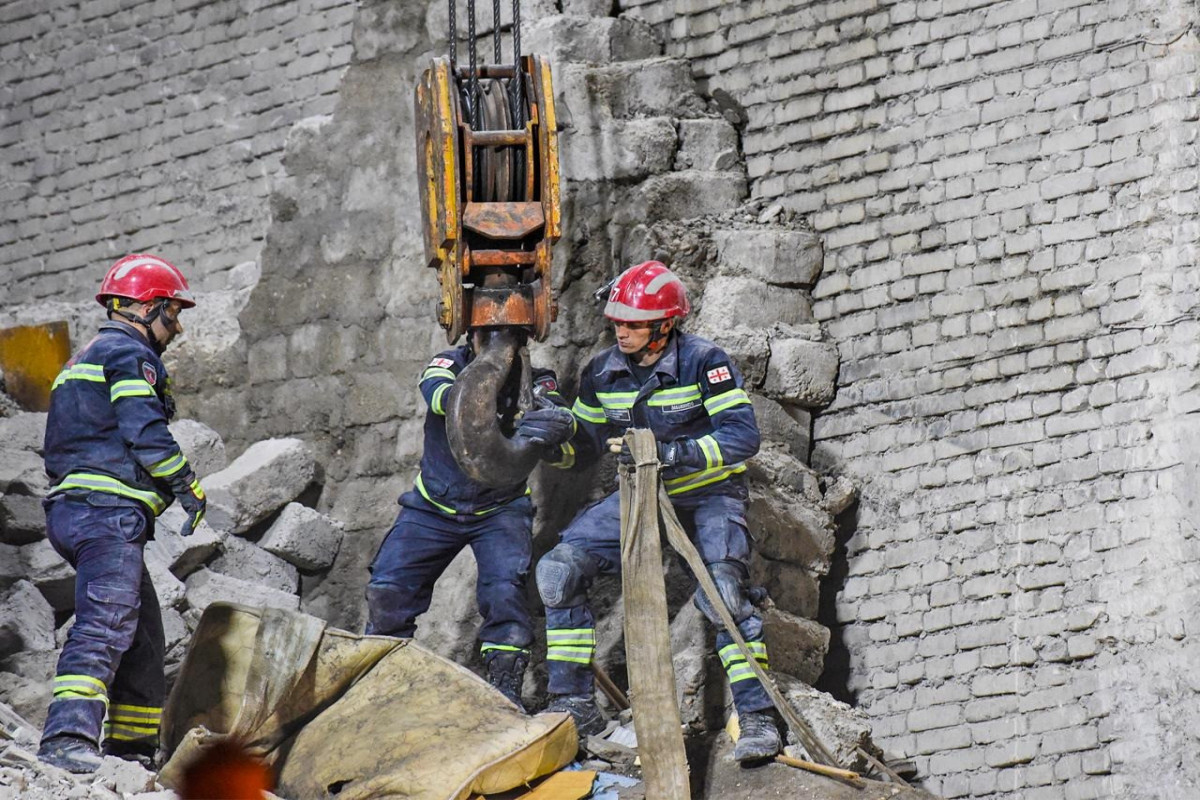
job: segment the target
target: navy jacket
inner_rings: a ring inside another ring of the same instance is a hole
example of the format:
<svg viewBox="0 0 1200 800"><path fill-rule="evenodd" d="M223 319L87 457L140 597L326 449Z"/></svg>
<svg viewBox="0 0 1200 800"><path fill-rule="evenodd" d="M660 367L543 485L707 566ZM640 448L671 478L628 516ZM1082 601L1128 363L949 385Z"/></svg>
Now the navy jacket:
<svg viewBox="0 0 1200 800"><path fill-rule="evenodd" d="M157 516L174 500L166 481L188 464L167 425L174 412L169 376L158 354L138 331L124 323L109 321L65 366L53 383L44 444L45 467L53 485L51 493L85 494L96 491L120 497L134 505L144 504Z"/></svg>
<svg viewBox="0 0 1200 800"><path fill-rule="evenodd" d="M440 353L430 362L421 375L419 387L428 407L424 425L424 447L415 488L426 500L445 514L483 514L528 493L526 482L522 480L508 487L499 488L482 485L469 478L458 465L450 448L446 432L444 399L460 373L473 360L473 352L464 345ZM559 393L555 374L551 370L533 369L533 379L548 399L562 407L567 405Z"/></svg>
<svg viewBox="0 0 1200 800"><path fill-rule="evenodd" d="M725 351L711 341L683 332L672 337L662 357L653 365L654 373L643 386L631 370L628 358L615 345L593 358L583 370L578 397L572 409L580 425L572 441L579 464L591 463L606 450L605 439L623 435L627 428L649 428L659 442L679 442L684 456L678 465L663 472L664 483L670 496L693 492L728 493L742 481L735 477L746 470L744 462L759 450L760 436L751 402L743 387L743 379Z"/></svg>

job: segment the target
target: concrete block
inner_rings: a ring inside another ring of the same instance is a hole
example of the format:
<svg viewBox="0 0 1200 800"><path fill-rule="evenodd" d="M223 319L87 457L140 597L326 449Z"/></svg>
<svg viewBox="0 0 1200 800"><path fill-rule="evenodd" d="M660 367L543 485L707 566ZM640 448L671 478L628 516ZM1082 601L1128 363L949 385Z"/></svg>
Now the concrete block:
<svg viewBox="0 0 1200 800"><path fill-rule="evenodd" d="M138 762L111 756L104 758L95 773L96 782L106 787L111 787L118 797L143 797L144 793L153 791L156 786L156 774L148 770Z"/></svg>
<svg viewBox="0 0 1200 800"><path fill-rule="evenodd" d="M228 464L224 443L219 434L211 428L195 420L181 419L170 424L169 429L197 475L202 478L224 469Z"/></svg>
<svg viewBox="0 0 1200 800"><path fill-rule="evenodd" d="M674 125L665 116L645 119L608 121L595 131L580 132L566 131L562 137L561 152L561 169L564 178L577 181L636 181L670 170L676 154L677 136Z"/></svg>
<svg viewBox="0 0 1200 800"><path fill-rule="evenodd" d="M295 594L299 588L299 577L297 569L292 565L258 546L232 535L223 541L220 554L208 564L208 568L223 575L284 592Z"/></svg>
<svg viewBox="0 0 1200 800"><path fill-rule="evenodd" d="M328 569L336 558L343 536L341 523L315 510L297 503L290 503L285 507L259 543L260 547L305 571L320 571Z"/></svg>
<svg viewBox="0 0 1200 800"><path fill-rule="evenodd" d="M834 756L837 763L844 768L860 771L866 767L866 762L857 749L861 748L877 758L883 754L871 739L871 728L865 713L812 688L797 679L785 674L777 674L775 678L778 686L788 700L812 730L814 734Z"/></svg>
<svg viewBox="0 0 1200 800"><path fill-rule="evenodd" d="M52 698L53 680L58 654L56 650L43 651L26 651L12 656L3 662L5 672L0 670L0 702L4 702L28 722L39 730L44 723L48 706Z"/></svg>
<svg viewBox="0 0 1200 800"><path fill-rule="evenodd" d="M695 169L707 171L720 171L734 169L739 164L738 138L736 129L723 117L714 118L682 119L678 122L679 148L676 159L676 169Z"/></svg>
<svg viewBox="0 0 1200 800"><path fill-rule="evenodd" d="M21 547L21 552L26 576L38 589L56 611L66 611L74 608L74 593L75 571L53 548L47 539Z"/></svg>
<svg viewBox="0 0 1200 800"><path fill-rule="evenodd" d="M788 453L804 462L808 461L811 445L811 414L805 409L794 406L785 406L775 401L757 394L751 394L757 423L763 439L772 443L782 443Z"/></svg>
<svg viewBox="0 0 1200 800"><path fill-rule="evenodd" d="M53 609L34 585L26 579L18 582L0 597L0 659L24 650L53 650L55 646Z"/></svg>
<svg viewBox="0 0 1200 800"><path fill-rule="evenodd" d="M146 552L159 555L176 577L182 580L206 563L219 549L227 534L213 529L207 521L203 522L192 535L185 537L179 534L187 514L176 504L167 509L156 521L155 539L146 544Z"/></svg>
<svg viewBox="0 0 1200 800"><path fill-rule="evenodd" d="M575 62L609 63L650 58L661 55L661 46L648 25L642 22L623 17L546 16L527 26L522 46L524 52L536 52L549 59L552 64Z"/></svg>
<svg viewBox="0 0 1200 800"><path fill-rule="evenodd" d="M272 439L255 443L226 468L210 476L204 483L209 499L208 521L216 528L238 534L243 533L298 496L312 481L316 474L315 460L309 447L300 439Z"/></svg>
<svg viewBox="0 0 1200 800"><path fill-rule="evenodd" d="M299 599L297 595L224 575L205 569L192 574L186 581L187 591L187 601L192 610L203 611L210 603L219 601L242 604L254 607L267 607L294 610L299 610Z"/></svg>
<svg viewBox="0 0 1200 800"><path fill-rule="evenodd" d="M819 577L804 567L763 557L760 553L754 552L751 557L750 568L752 585L765 587L771 599L779 609L809 619L815 618L818 611L820 588Z"/></svg>
<svg viewBox="0 0 1200 800"><path fill-rule="evenodd" d="M43 451L47 414L43 412L19 412L11 416L0 418L0 442L4 443L5 448L32 452L41 455Z"/></svg>
<svg viewBox="0 0 1200 800"><path fill-rule="evenodd" d="M45 536L45 516L42 504L42 497L22 493L10 492L0 494L0 543L11 545L19 545L31 543Z"/></svg>
<svg viewBox="0 0 1200 800"><path fill-rule="evenodd" d="M24 563L20 546L0 543L0 592L3 592L20 580L25 577Z"/></svg>
<svg viewBox="0 0 1200 800"><path fill-rule="evenodd" d="M764 486L755 482L751 490L751 497L747 513L747 520L756 548L764 557L804 567L819 575L827 574L834 545L834 531L832 521L828 514L818 506L800 501L770 486Z"/></svg>
<svg viewBox="0 0 1200 800"><path fill-rule="evenodd" d="M161 550L147 548L144 552L144 563L155 589L159 602L160 608L164 610L176 607L184 601L185 597L186 587L170 570L170 563Z"/></svg>
<svg viewBox="0 0 1200 800"><path fill-rule="evenodd" d="M717 250L718 271L722 274L748 274L772 285L799 287L811 287L815 285L823 267L824 251L821 239L817 234L809 231L774 229L740 229L726 228L713 231L712 238Z"/></svg>
<svg viewBox="0 0 1200 800"><path fill-rule="evenodd" d="M839 360L837 349L832 343L812 341L801 337L773 337L771 341L771 356L762 390L765 396L809 408L819 408L829 404L834 398Z"/></svg>
<svg viewBox="0 0 1200 800"><path fill-rule="evenodd" d="M610 63L591 65L567 62L555 63L556 110L561 121L576 130L597 130L607 119L624 119L661 116L668 109L675 115L683 115L692 110L697 114L703 111L703 102L696 93L695 84L688 62L682 59L654 58L631 63Z"/></svg>
<svg viewBox="0 0 1200 800"><path fill-rule="evenodd" d="M14 449L5 445L0 447L0 492L9 493L17 493L36 496L45 496L49 487L43 460L36 452Z"/></svg>
<svg viewBox="0 0 1200 800"><path fill-rule="evenodd" d="M803 290L767 286L761 281L752 277L723 275L710 278L699 301L698 323L712 329L727 325L731 319L751 328L766 329L777 323L793 325L813 322L811 299Z"/></svg>
<svg viewBox="0 0 1200 800"><path fill-rule="evenodd" d="M767 611L763 616L764 631L771 669L794 676L811 685L815 683L823 671L824 660L829 647L830 633L828 629L814 621L775 608Z"/></svg>
<svg viewBox="0 0 1200 800"><path fill-rule="evenodd" d="M649 219L662 220L683 220L723 213L737 207L747 195L747 184L744 174L732 171L720 172L707 172L696 170L684 170L652 176L640 184L626 190L618 205L615 221L619 223L635 223Z"/></svg>

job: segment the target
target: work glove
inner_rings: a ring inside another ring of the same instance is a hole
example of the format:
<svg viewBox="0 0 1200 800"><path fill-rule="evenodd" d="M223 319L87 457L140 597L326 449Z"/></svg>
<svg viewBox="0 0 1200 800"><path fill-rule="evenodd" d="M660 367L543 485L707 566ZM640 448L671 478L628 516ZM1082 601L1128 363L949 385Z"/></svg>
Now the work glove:
<svg viewBox="0 0 1200 800"><path fill-rule="evenodd" d="M662 468L666 469L687 465L688 444L691 440L682 439L669 442L656 442L657 458ZM630 466L634 464L634 459L625 437L615 437L607 440L610 452L617 454L618 462L623 465Z"/></svg>
<svg viewBox="0 0 1200 800"><path fill-rule="evenodd" d="M574 415L568 409L558 406L536 408L525 413L520 419L515 434L540 444L556 447L568 441L575 432L576 426Z"/></svg>
<svg viewBox="0 0 1200 800"><path fill-rule="evenodd" d="M186 467L170 480L170 486L176 498L187 514L187 518L180 531L180 536L189 536L194 532L204 518L206 507L206 495L191 467Z"/></svg>

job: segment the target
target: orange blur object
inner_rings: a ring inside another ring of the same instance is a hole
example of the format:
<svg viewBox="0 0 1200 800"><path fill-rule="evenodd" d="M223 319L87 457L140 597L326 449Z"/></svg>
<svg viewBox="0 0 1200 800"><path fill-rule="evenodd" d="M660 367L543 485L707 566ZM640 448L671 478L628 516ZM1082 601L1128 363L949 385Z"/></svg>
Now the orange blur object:
<svg viewBox="0 0 1200 800"><path fill-rule="evenodd" d="M231 742L220 742L206 749L204 753L185 769L180 794L182 800L262 800L264 793L272 790L274 785L270 768L265 764L248 753L240 746Z"/></svg>

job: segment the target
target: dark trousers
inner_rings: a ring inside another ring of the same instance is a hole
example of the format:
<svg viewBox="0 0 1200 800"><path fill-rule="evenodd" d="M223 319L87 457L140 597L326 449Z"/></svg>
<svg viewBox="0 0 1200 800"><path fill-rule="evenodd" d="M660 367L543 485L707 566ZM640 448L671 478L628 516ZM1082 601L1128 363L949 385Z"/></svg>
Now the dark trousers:
<svg viewBox="0 0 1200 800"><path fill-rule="evenodd" d="M54 694L43 731L43 739L60 734L73 734L99 744L107 711L114 738L156 745L165 691L164 662L165 642L159 601L143 562L143 549L154 522L148 510L118 496L95 492L83 497L56 496L45 501L48 536L53 548L76 569L75 620L58 661Z"/></svg>
<svg viewBox="0 0 1200 800"><path fill-rule="evenodd" d="M526 650L532 641L532 625L526 599L526 587L532 555L532 506L529 498L521 497L484 514L446 514L435 509L413 491L402 497L402 508L370 566L371 576L366 590L369 616L366 633L410 638L416 631L416 618L429 609L434 584L463 547L472 547L478 570L476 597L483 623L478 635L486 649L489 644Z"/></svg>
<svg viewBox="0 0 1200 800"><path fill-rule="evenodd" d="M614 493L583 510L562 532L560 546L564 555L560 560L572 574L563 581L568 586L562 606L546 608L546 623L550 648L556 640L583 643L594 636L594 617L583 593L597 574L620 574L620 493ZM750 551L743 493L727 494L684 494L670 498L677 516L707 566L725 562L748 574ZM716 647L732 680L731 688L737 710L742 713L767 709L773 705L757 678L747 677L732 637L722 629L717 634ZM594 688L586 643L574 658L568 648L561 659L552 651L547 659L550 694L590 694ZM752 649L761 648L765 662L761 617L756 612L739 622L739 630ZM542 586L543 597L556 591Z"/></svg>

